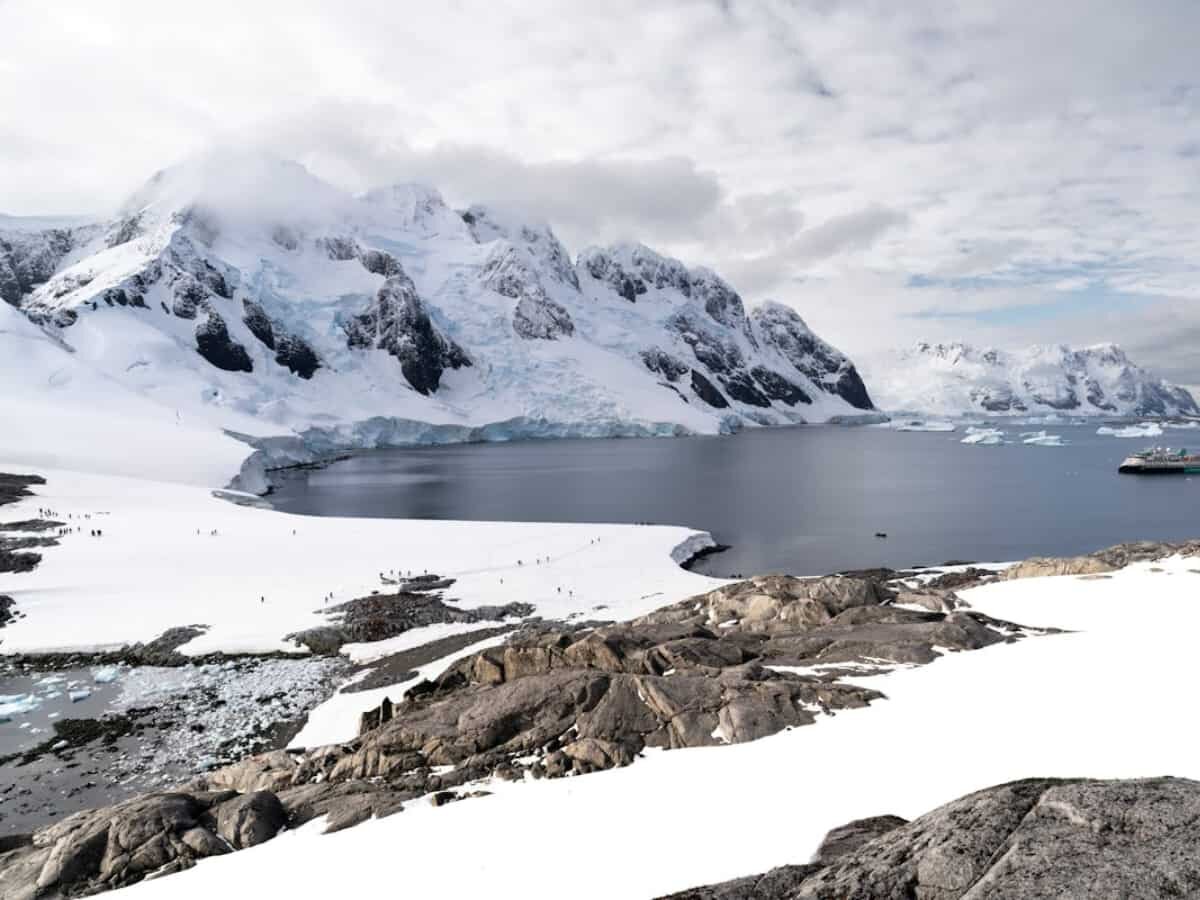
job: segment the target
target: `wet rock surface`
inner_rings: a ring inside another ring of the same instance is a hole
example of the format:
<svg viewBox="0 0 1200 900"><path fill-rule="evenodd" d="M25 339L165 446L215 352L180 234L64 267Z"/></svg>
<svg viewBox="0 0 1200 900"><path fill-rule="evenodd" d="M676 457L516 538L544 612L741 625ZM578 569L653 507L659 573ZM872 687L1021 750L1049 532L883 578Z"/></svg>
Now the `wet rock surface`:
<svg viewBox="0 0 1200 900"><path fill-rule="evenodd" d="M857 822L831 832L814 863L780 868L766 874L672 894L672 900L826 900L956 900L960 898L1091 898L1095 899L1189 897L1200 895L1200 783L1184 779L1158 778L1126 781L1028 780L989 788L956 800L908 823L894 817L880 817L881 832L855 847L830 843L836 834L863 825Z"/></svg>

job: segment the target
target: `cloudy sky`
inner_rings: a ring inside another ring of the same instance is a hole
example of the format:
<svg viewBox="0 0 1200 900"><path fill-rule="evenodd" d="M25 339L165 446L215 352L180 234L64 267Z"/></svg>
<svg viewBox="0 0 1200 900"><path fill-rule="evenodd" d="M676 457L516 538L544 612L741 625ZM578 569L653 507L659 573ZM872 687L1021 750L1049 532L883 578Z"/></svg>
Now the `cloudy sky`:
<svg viewBox="0 0 1200 900"><path fill-rule="evenodd" d="M1200 58L1200 4L1193 0L763 0L554 2L550 0L413 2L225 0L180 4L151 0L0 0L0 211L12 214L91 212L111 208L153 171L210 145L256 145L299 160L329 180L354 190L401 179L434 183L453 203L496 202L551 221L570 247L629 237L724 273L751 303L770 297L795 305L818 331L859 358L924 337L1000 344L1118 340L1139 360L1186 384L1200 384Z"/></svg>

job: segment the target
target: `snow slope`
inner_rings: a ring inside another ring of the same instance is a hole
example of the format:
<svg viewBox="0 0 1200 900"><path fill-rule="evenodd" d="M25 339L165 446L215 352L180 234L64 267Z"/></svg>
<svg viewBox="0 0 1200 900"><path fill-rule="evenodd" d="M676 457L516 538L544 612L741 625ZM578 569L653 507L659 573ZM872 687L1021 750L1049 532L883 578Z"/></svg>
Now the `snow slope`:
<svg viewBox="0 0 1200 900"><path fill-rule="evenodd" d="M75 367L117 384L185 421L201 420L253 435L319 432L356 445L368 420L377 438L395 422L421 422L449 428L493 427L486 436L713 433L751 425L822 421L871 411L871 401L851 361L818 338L790 308L770 303L749 314L736 290L711 271L682 264L636 244L588 249L573 261L548 226L515 221L486 207L455 212L430 188L400 184L352 197L317 179L296 163L254 155L212 154L156 174L111 221L39 230L0 219L0 296L73 352Z"/></svg>
<svg viewBox="0 0 1200 900"><path fill-rule="evenodd" d="M1200 415L1200 408L1186 389L1165 382L1133 363L1117 345L1105 344L1076 349L1063 345L1033 346L1017 352L976 348L964 343L940 344L920 343L878 364L878 376L872 379L873 393L882 409L945 415L989 414L998 415L1056 414L1074 416L1161 416Z"/></svg>
<svg viewBox="0 0 1200 900"><path fill-rule="evenodd" d="M653 753L626 768L573 778L486 785L495 795L436 808L411 804L400 814L327 836L316 823L254 849L201 862L194 870L128 888L130 898L235 896L245 884L269 883L276 894L300 897L354 896L378 887L380 859L396 860L406 891L419 895L518 895L530 898L643 898L809 860L826 830L855 818L890 813L912 818L974 789L1030 776L1097 777L1200 776L1191 709L1191 634L1200 624L1200 610L1193 601L1196 561L1172 560L1154 567L1139 564L1105 579L1052 578L1004 582L967 592L969 603L985 613L1028 624L1066 628L1069 632L945 656L931 665L858 680L886 692L886 701L747 744ZM888 753L899 735L920 735L921 752ZM1151 673L1155 690L1147 691L1141 674ZM463 845L463 834L486 836Z"/></svg>
<svg viewBox="0 0 1200 900"><path fill-rule="evenodd" d="M505 523L306 517L229 503L206 489L183 484L41 468L47 483L35 495L3 509L4 519L33 518L38 507L50 507L59 519L82 530L47 550L34 572L0 579L1 592L12 596L24 616L0 632L3 653L104 648L153 639L175 625L207 625L206 633L181 647L183 653L303 651L283 638L293 632L325 624L323 597L332 591L331 605L384 588L378 573L393 569L433 572L458 579L450 594L465 608L519 601L535 604L536 614L559 619L605 606L605 617L628 618L724 583L682 570L673 554L677 547L711 545L711 537L685 528L612 525ZM432 640L445 634L433 627L411 637ZM21 468L0 456L0 472ZM532 559L549 556L551 562L533 565ZM89 536L94 527L104 532L100 539Z"/></svg>

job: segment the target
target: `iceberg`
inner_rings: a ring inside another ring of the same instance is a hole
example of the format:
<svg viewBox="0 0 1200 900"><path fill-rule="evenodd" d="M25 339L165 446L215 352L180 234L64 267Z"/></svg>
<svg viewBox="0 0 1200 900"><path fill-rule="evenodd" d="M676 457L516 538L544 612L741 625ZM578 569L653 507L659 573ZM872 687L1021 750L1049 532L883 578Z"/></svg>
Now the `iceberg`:
<svg viewBox="0 0 1200 900"><path fill-rule="evenodd" d="M981 427L967 427L966 436L961 439L960 443L972 445L993 446L1001 445L1005 442L1003 433L1000 429Z"/></svg>
<svg viewBox="0 0 1200 900"><path fill-rule="evenodd" d="M72 703L79 702L86 699L91 696L92 692L90 688L79 688L68 691L68 696Z"/></svg>
<svg viewBox="0 0 1200 900"><path fill-rule="evenodd" d="M22 715L32 711L40 705L40 699L33 695L24 694L0 695L0 722L10 722L15 715Z"/></svg>
<svg viewBox="0 0 1200 900"><path fill-rule="evenodd" d="M1133 438L1156 437L1163 435L1163 428L1156 423L1149 422L1147 423L1135 424L1123 427L1102 426L1097 429L1097 434L1111 436L1119 438Z"/></svg>
<svg viewBox="0 0 1200 900"><path fill-rule="evenodd" d="M1067 446L1061 435L1051 434L1044 431L1038 432L1029 432L1021 434L1023 444L1034 446L1055 447Z"/></svg>
<svg viewBox="0 0 1200 900"><path fill-rule="evenodd" d="M908 420L894 423L892 429L899 432L941 432L946 433L953 432L957 429L954 423L945 421Z"/></svg>
<svg viewBox="0 0 1200 900"><path fill-rule="evenodd" d="M116 681L119 676L119 669L114 666L108 666L94 670L93 677L94 682L98 684L108 684Z"/></svg>

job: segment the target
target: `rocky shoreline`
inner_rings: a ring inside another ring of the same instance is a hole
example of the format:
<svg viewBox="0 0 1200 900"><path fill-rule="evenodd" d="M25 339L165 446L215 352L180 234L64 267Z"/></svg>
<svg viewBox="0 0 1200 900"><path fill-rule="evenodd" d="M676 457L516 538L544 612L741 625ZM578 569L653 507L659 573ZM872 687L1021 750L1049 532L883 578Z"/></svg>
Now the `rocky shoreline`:
<svg viewBox="0 0 1200 900"><path fill-rule="evenodd" d="M47 895L90 893L192 865L199 858L248 846L322 815L331 831L395 812L422 796L439 804L479 794L488 779L558 778L631 764L645 751L744 742L885 699L881 693L838 680L843 676L931 662L945 651L971 649L1048 634L966 610L952 591L867 577L831 576L814 580L769 575L740 582L621 624L527 622L502 646L468 655L438 677L364 712L360 736L352 742L300 751L273 750L204 773L177 788L75 815L37 832L0 857L0 883L28 884L31 877ZM235 804L246 835L228 832L226 804ZM437 650L420 647L403 667ZM392 608L388 601L350 610ZM140 845L127 844L127 834L139 834ZM0 889L2 899L23 895Z"/></svg>

